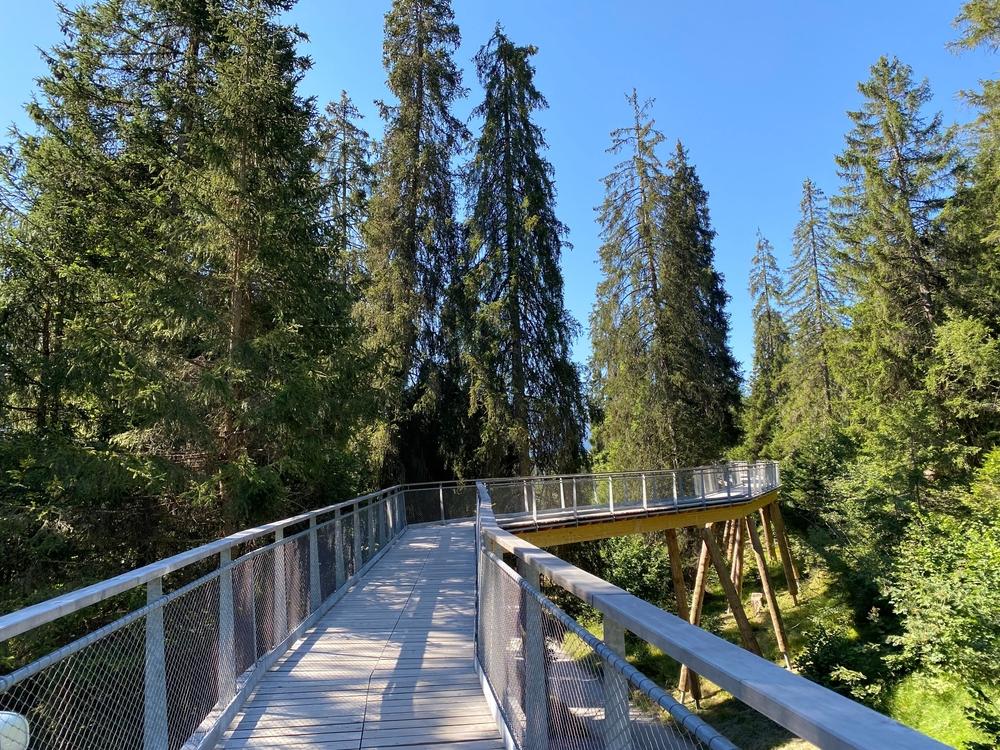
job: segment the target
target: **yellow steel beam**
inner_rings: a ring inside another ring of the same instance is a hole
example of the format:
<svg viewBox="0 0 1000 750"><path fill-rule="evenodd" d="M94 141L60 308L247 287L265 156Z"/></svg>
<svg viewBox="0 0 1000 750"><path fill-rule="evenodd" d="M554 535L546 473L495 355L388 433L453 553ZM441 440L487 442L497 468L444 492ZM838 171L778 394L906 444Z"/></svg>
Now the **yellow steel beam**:
<svg viewBox="0 0 1000 750"><path fill-rule="evenodd" d="M678 512L666 512L661 514L629 518L609 519L605 521L588 520L580 524L539 530L511 531L525 540L539 547L581 542L620 536L703 525L743 517L777 500L778 493L776 489L754 498L750 501L733 505L691 509Z"/></svg>

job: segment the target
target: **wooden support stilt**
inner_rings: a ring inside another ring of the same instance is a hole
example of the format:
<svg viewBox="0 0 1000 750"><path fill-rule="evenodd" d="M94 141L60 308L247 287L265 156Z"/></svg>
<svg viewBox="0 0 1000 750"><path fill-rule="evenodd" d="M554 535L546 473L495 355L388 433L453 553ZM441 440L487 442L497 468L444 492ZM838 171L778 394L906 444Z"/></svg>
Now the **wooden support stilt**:
<svg viewBox="0 0 1000 750"><path fill-rule="evenodd" d="M773 561L777 559L769 514L769 507L765 506L759 510L761 518L762 526L764 534L765 548L769 561Z"/></svg>
<svg viewBox="0 0 1000 750"><path fill-rule="evenodd" d="M793 604L797 606L798 589L797 580L793 566L791 553L781 514L776 502L769 506L770 510L769 514L774 526L774 533L781 558L788 590L792 598Z"/></svg>
<svg viewBox="0 0 1000 750"><path fill-rule="evenodd" d="M766 599L770 619L778 647L787 668L791 668L788 652L787 638L776 595L771 582L763 548L752 516L747 516L744 520L754 555L762 587Z"/></svg>
<svg viewBox="0 0 1000 750"><path fill-rule="evenodd" d="M741 602L734 587L721 552L709 525L702 528L702 536L706 543L713 564L718 574L721 584L729 603L745 646L751 652L760 656L761 652Z"/></svg>
<svg viewBox="0 0 1000 750"><path fill-rule="evenodd" d="M734 528L733 541L729 555L730 567L730 577L737 592L737 596L741 596L743 536L742 522L738 519L733 521Z"/></svg>
<svg viewBox="0 0 1000 750"><path fill-rule="evenodd" d="M733 559L734 550L736 539L736 525L734 521L726 521L726 530L724 536L724 545L726 552L726 559L731 560Z"/></svg>
<svg viewBox="0 0 1000 750"><path fill-rule="evenodd" d="M691 605L688 611L688 622L693 625L699 625L701 616L707 577L709 554L707 546L703 541L701 547L692 596ZM681 702L683 702L685 692L689 692L696 701L700 700L701 694L699 676L691 671L687 665L682 664L678 686L678 689L681 693Z"/></svg>

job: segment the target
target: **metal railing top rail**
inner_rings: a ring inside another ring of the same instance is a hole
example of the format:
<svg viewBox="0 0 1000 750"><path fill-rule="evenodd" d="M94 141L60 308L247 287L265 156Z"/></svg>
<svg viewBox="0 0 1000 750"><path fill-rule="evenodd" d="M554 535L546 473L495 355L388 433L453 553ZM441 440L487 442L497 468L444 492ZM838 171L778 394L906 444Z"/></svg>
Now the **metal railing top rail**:
<svg viewBox="0 0 1000 750"><path fill-rule="evenodd" d="M397 486L374 492L284 519L244 530L102 581L0 616L0 643L33 629L143 585L205 559L219 554L234 547L312 520L344 508L378 500L401 489Z"/></svg>
<svg viewBox="0 0 1000 750"><path fill-rule="evenodd" d="M500 484L519 484L524 482L547 481L572 478L579 480L648 476L667 476L674 474L710 473L726 466L734 467L767 466L778 465L777 461L758 461L754 462L738 461L728 461L715 464L710 464L672 469L633 470L625 471L581 473L573 474L532 475L513 477L498 477L470 480L470 483L482 482L488 486Z"/></svg>
<svg viewBox="0 0 1000 750"><path fill-rule="evenodd" d="M478 513L481 532L490 542L533 568L544 577L598 610L644 640L725 690L737 699L800 737L825 749L836 750L940 750L946 746L888 717L779 666L651 604L606 581L584 571L501 528L497 523L487 487L480 483Z"/></svg>

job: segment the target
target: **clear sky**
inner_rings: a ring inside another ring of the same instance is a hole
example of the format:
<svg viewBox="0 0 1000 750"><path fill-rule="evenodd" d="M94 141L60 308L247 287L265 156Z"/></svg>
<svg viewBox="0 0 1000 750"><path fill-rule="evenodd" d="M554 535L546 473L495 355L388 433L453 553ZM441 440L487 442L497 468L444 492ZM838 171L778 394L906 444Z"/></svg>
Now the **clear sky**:
<svg viewBox="0 0 1000 750"><path fill-rule="evenodd" d="M583 363L589 354L586 326L599 276L595 208L603 198L601 180L615 161L605 153L611 129L629 123L624 94L636 86L641 96L654 98L657 123L669 140L682 139L707 188L716 237L717 262L731 294L732 349L748 373L752 351L747 278L757 227L772 241L782 264L788 259L803 177L809 176L831 194L839 188L833 158L841 149L848 122L844 112L860 103L856 85L880 54L895 54L931 83L935 108L943 111L947 122L967 122L974 114L957 94L994 74L1000 63L983 53L952 54L945 46L956 34L950 23L961 5L957 0L617 0L453 0L463 42L456 59L465 70L470 95L457 112L465 118L481 97L470 59L500 20L513 41L538 45L536 83L551 105L538 119L546 130L558 190L559 216L569 227L573 248L563 257L567 303L585 330L576 345L575 357ZM304 50L314 62L302 89L321 105L346 89L366 115L366 127L376 136L382 132L373 101L387 96L381 62L382 20L390 0L301 0L290 16L311 39ZM49 48L59 37L57 15L51 0L0 0L0 123L25 122L22 108L43 68L37 48Z"/></svg>

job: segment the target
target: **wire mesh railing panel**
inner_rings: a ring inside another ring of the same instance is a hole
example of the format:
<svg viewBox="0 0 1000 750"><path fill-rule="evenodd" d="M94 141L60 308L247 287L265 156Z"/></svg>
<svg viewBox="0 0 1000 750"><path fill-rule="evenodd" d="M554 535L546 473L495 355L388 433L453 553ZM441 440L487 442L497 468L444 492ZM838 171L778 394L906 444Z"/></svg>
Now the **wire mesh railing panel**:
<svg viewBox="0 0 1000 750"><path fill-rule="evenodd" d="M254 625L256 649L255 661L274 649L281 639L275 626L275 621L278 611L276 606L275 549L270 548L250 558L253 581L253 610L255 617Z"/></svg>
<svg viewBox="0 0 1000 750"><path fill-rule="evenodd" d="M310 559L309 540L307 534L301 534L282 543L279 554L284 554L285 588L287 613L284 632L280 634L279 642L305 620L311 610L310 603Z"/></svg>
<svg viewBox="0 0 1000 750"><path fill-rule="evenodd" d="M317 527L317 548L319 557L320 593L323 600L327 599L336 589L338 585L336 569L337 554L336 521L330 521Z"/></svg>
<svg viewBox="0 0 1000 750"><path fill-rule="evenodd" d="M123 624L119 621L0 680L0 711L11 711L23 717L24 744L31 750L79 750L86 747L95 750L129 750L142 747L144 712L143 691L145 668L145 626L143 617L134 617ZM8 730L14 740L16 727L12 724Z"/></svg>
<svg viewBox="0 0 1000 750"><path fill-rule="evenodd" d="M343 550L345 570L345 575L348 577L354 576L360 568L356 559L354 538L355 540L354 523L355 513L342 515L341 526L343 538Z"/></svg>
<svg viewBox="0 0 1000 750"><path fill-rule="evenodd" d="M249 557L238 562L231 568L233 599L234 621L234 675L241 675L257 661L257 643L256 606L254 569L255 557Z"/></svg>
<svg viewBox="0 0 1000 750"><path fill-rule="evenodd" d="M213 578L172 600L162 607L162 640L166 705L161 707L157 700L151 707L153 711L165 710L169 750L176 750L183 745L217 703L219 674L219 578ZM147 617L147 622L155 621L160 610L153 610ZM234 673L229 663L230 674Z"/></svg>
<svg viewBox="0 0 1000 750"><path fill-rule="evenodd" d="M561 750L642 750L733 749L730 742L649 680L516 574L497 557L485 552L480 555L480 611L477 655L509 731L520 749L544 746Z"/></svg>

